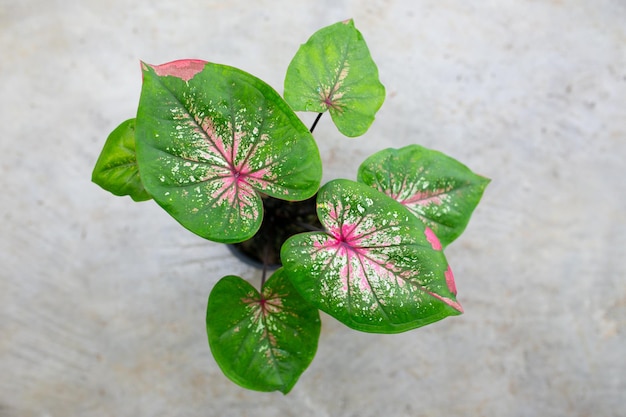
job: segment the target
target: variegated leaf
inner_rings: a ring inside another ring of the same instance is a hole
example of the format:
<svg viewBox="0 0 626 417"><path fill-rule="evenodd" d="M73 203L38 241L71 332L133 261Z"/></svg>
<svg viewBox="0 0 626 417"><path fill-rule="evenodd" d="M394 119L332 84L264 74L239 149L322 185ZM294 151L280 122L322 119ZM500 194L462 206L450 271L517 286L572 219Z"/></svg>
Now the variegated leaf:
<svg viewBox="0 0 626 417"><path fill-rule="evenodd" d="M346 180L333 180L320 189L317 201L319 218L327 231L306 233L291 237L283 246L281 253L282 262L290 280L306 300L354 329L370 332L389 333L401 332L431 323L450 315L460 314L462 309L455 297L456 291L453 275L436 236L399 203L366 185Z"/></svg>
<svg viewBox="0 0 626 417"><path fill-rule="evenodd" d="M278 390L286 394L291 390L304 370L308 367L316 352L321 326L318 310L303 300L286 277L283 270L279 268L264 285L261 294L244 279L234 276L223 277L213 288L208 303L206 320L208 339L214 358L226 376L238 384L246 388L261 391L271 391Z"/></svg>
<svg viewBox="0 0 626 417"><path fill-rule="evenodd" d="M333 121L341 133L350 137L360 136L368 130L385 98L385 87L379 82L377 66L372 59L366 43L361 33L356 28L352 19L321 28L300 48L289 65L285 80L285 98L295 111L307 111L321 113L329 110Z"/></svg>
<svg viewBox="0 0 626 417"><path fill-rule="evenodd" d="M459 236L466 227L473 212L480 200L484 191L490 180L474 173L468 168L456 160L440 152L427 149L418 145L412 145L399 149L386 149L371 156L363 162L358 171L358 180L388 195L401 203L417 216L427 226L432 229L445 247Z"/></svg>
<svg viewBox="0 0 626 417"><path fill-rule="evenodd" d="M312 196L318 189L321 176L321 161L315 141L307 129L280 96L264 82L236 68L194 60L182 60L156 66L142 64L144 80L137 117L137 159L145 187L158 203L186 228L207 239L228 243L243 241L253 236L260 226L262 218L262 203L258 192L289 201L303 200Z"/></svg>

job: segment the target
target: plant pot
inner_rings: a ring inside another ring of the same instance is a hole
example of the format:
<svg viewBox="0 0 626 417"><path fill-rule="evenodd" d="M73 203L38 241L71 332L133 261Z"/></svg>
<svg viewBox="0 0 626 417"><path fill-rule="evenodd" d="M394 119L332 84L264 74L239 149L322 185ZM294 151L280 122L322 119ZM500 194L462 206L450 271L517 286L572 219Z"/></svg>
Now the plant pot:
<svg viewBox="0 0 626 417"><path fill-rule="evenodd" d="M242 261L260 268L264 267L274 269L281 266L280 251L284 242L293 235L308 231L321 230L322 226L317 216L316 209L316 195L306 200L293 202L282 200L267 196L263 196L264 217L260 229L252 238L243 242L229 245L232 252Z"/></svg>

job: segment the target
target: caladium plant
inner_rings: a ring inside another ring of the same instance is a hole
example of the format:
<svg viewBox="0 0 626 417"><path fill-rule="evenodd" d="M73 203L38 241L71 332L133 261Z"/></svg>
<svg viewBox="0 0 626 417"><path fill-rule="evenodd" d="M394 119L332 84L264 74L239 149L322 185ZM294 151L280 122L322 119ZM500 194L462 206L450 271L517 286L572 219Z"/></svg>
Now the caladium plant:
<svg viewBox="0 0 626 417"><path fill-rule="evenodd" d="M366 134L384 100L385 91L365 41L351 19L320 29L298 50L288 68L284 85L284 98L265 82L237 68L188 58L159 65L141 63L143 84L136 117L126 120L110 134L95 165L91 180L116 195L129 195L134 201L154 200L185 228L208 240L229 244L234 251L262 267L260 291L239 276L225 276L215 285L208 299L206 327L210 348L223 373L238 385L255 390L289 392L315 356L320 332L320 309L355 330L382 333L397 333L420 327L463 312L450 266L443 250L463 232L489 181L447 155L414 144L400 149L384 149L366 159L358 169L356 180L336 179L321 186L322 160L312 133L321 116L328 111L339 131L350 138ZM294 111L311 111L319 114L310 130L301 121ZM267 270L279 267L266 281Z"/></svg>

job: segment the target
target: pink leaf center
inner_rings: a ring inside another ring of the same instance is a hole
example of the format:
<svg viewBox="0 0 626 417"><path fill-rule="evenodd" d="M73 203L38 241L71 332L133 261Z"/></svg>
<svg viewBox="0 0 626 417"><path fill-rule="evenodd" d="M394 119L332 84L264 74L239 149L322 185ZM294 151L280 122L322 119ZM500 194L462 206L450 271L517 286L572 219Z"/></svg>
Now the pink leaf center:
<svg viewBox="0 0 626 417"><path fill-rule="evenodd" d="M253 319L255 323L260 319L265 319L270 315L280 313L283 309L282 300L280 296L272 294L266 297L262 296L258 298L246 298L242 299L243 302L253 308Z"/></svg>

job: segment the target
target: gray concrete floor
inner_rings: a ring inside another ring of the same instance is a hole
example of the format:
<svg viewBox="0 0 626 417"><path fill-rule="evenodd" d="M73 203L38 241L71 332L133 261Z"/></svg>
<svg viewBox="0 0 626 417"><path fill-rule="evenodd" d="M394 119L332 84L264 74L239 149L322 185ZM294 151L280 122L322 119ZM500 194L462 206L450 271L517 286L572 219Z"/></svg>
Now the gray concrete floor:
<svg viewBox="0 0 626 417"><path fill-rule="evenodd" d="M623 0L520 1L268 1L148 1L0 0L0 216L0 417L87 416L622 416L626 383L626 255L626 180L626 4ZM325 316L318 355L290 395L247 392L222 376L209 351L204 328L205 302L214 283L225 274L238 274L258 282L261 273L234 260L225 247L200 239L180 227L152 202L137 204L108 194L90 182L90 173L108 132L135 112L141 85L139 60L157 64L180 58L199 58L240 67L262 78L281 91L284 72L297 47L318 28L352 16L368 42L389 96L367 136L344 140L326 117L315 132L325 161L325 178L354 178L357 166L368 155L385 147L417 143L449 153L493 181L465 234L447 250L466 314L412 332L391 336L356 333Z"/></svg>

